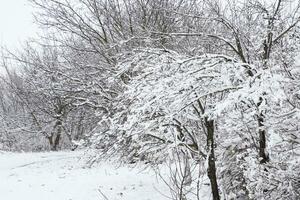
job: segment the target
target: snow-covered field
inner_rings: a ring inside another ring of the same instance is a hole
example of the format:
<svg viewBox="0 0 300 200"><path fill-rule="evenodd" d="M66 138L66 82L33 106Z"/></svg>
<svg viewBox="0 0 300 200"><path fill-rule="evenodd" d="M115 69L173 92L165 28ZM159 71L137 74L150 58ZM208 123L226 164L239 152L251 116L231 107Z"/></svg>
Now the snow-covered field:
<svg viewBox="0 0 300 200"><path fill-rule="evenodd" d="M89 168L85 167L84 162L81 158L84 152L79 151L77 152L58 152L36 153L14 153L0 152L0 199L3 200L108 200L164 200L169 199L160 193L168 194L169 191L166 185L159 180L151 170L142 170L141 168L117 167L114 165L106 162L102 163L95 167Z"/></svg>

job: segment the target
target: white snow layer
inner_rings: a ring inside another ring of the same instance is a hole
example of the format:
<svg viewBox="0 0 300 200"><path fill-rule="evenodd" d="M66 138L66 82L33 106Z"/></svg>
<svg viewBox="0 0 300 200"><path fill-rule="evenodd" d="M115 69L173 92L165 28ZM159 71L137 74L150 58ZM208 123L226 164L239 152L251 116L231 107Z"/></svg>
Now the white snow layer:
<svg viewBox="0 0 300 200"><path fill-rule="evenodd" d="M161 194L169 194L169 188L159 180L151 170L142 170L141 168L117 167L112 164L105 162L97 166L90 168L84 167L84 161L79 159L83 156L83 152L59 152L37 153L14 153L0 152L0 199L3 200L108 200L164 200L169 199Z"/></svg>

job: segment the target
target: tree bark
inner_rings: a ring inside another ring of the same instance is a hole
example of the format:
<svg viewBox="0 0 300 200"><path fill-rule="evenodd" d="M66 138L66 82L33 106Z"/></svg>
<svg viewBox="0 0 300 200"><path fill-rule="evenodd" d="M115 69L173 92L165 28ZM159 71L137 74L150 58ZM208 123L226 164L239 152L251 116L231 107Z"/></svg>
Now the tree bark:
<svg viewBox="0 0 300 200"><path fill-rule="evenodd" d="M57 129L56 133L53 132L50 137L49 135L48 138L47 136L50 146L50 150L53 151L57 151L58 149L58 145L59 147L62 131L62 122L59 118L55 125L55 129L56 127Z"/></svg>
<svg viewBox="0 0 300 200"><path fill-rule="evenodd" d="M259 142L259 160L261 164L263 164L269 161L269 157L266 152L266 132L264 126L264 118L265 118L263 114L261 113L259 113L257 117L258 123ZM258 106L260 106L263 100L261 96L260 99L260 103L259 101Z"/></svg>
<svg viewBox="0 0 300 200"><path fill-rule="evenodd" d="M215 157L214 148L215 150L214 135L214 121L212 120L208 120L206 116L205 120L205 124L207 131L207 148L209 148L208 161L208 169L207 171L211 186L212 193L213 197L213 200L220 200L220 197L218 187L216 172Z"/></svg>

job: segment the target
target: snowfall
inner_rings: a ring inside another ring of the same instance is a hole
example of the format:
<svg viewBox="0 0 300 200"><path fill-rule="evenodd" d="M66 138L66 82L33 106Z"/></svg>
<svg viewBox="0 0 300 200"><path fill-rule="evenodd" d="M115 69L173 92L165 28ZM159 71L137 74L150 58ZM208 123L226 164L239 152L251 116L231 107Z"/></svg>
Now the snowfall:
<svg viewBox="0 0 300 200"><path fill-rule="evenodd" d="M92 167L87 167L86 162L83 158L84 151L68 152L25 153L9 153L0 151L0 199L3 200L164 200L168 199L169 190L166 184L150 169L146 169L142 166L138 166L134 168L130 166L118 166L112 162L104 161Z"/></svg>

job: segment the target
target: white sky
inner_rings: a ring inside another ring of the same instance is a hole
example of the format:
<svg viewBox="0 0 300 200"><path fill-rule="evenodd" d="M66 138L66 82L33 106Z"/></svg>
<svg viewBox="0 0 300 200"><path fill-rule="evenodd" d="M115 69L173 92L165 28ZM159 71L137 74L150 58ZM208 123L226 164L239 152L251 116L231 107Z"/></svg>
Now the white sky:
<svg viewBox="0 0 300 200"><path fill-rule="evenodd" d="M37 31L37 27L33 22L32 9L27 1L28 0L0 0L0 45L4 45L10 48L15 48L19 46L20 42L24 42L28 38L34 36Z"/></svg>

